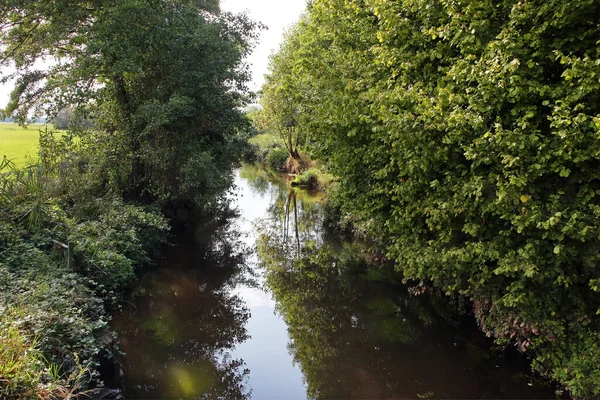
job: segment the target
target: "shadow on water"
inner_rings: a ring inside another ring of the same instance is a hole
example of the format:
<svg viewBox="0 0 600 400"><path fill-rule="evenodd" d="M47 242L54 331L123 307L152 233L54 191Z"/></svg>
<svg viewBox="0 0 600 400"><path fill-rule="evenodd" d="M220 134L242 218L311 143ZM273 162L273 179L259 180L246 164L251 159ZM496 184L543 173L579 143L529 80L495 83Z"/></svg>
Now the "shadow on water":
<svg viewBox="0 0 600 400"><path fill-rule="evenodd" d="M119 333L121 349L124 353L115 369L116 379L127 398L203 398L248 399L252 391L244 385L248 373L243 360L231 357L231 349L248 338L245 326L250 314L242 299L230 291L233 286L249 280L245 273L248 249L240 240L241 234L232 229L231 220L215 218L198 226L195 233L177 237L175 242L164 250L160 265L142 276L124 312L115 314L112 326Z"/></svg>
<svg viewBox="0 0 600 400"><path fill-rule="evenodd" d="M338 239L323 227L323 214L320 195L289 187L286 176L275 175L258 167L246 165L240 170L232 203L241 213L225 217L218 213L193 233L180 237L174 245L165 249L160 266L144 273L125 311L114 316L113 327L119 334L123 355L114 371L115 383L122 388L127 398L220 398L224 399L267 398L555 398L553 389L543 387L531 376L527 361L510 349L494 349L491 342L479 332L472 318L449 299L431 292L411 295L391 266L369 264L365 259L363 246Z"/></svg>

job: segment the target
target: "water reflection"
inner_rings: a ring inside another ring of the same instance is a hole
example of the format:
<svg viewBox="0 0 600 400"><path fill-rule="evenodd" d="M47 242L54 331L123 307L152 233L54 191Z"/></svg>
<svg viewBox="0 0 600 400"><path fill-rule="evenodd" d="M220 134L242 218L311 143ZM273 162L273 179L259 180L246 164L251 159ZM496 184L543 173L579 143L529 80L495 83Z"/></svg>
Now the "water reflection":
<svg viewBox="0 0 600 400"><path fill-rule="evenodd" d="M240 297L231 293L231 288L250 277L244 270L248 249L240 240L241 234L230 227L232 218L224 218L222 214L207 221L197 229L196 234L179 238L176 244L165 250L162 265L144 275L130 301L134 305L129 311L115 316L113 326L119 332L121 350L126 353L120 360L121 364L116 373L127 398L179 398L242 399L249 398L251 391L245 385L249 371L242 360L233 358L230 353L234 347L249 338L245 326L250 316L248 308Z"/></svg>
<svg viewBox="0 0 600 400"><path fill-rule="evenodd" d="M321 205L321 197L319 193L292 187L288 184L291 178L285 175L276 175L262 168L255 166L245 165L239 175L244 178L255 193L265 194L271 189L271 199L265 215L256 221L256 228L263 234L272 238L280 239L278 244L286 249L288 256L293 257L300 251L302 244L311 241L321 243L323 239L323 215Z"/></svg>

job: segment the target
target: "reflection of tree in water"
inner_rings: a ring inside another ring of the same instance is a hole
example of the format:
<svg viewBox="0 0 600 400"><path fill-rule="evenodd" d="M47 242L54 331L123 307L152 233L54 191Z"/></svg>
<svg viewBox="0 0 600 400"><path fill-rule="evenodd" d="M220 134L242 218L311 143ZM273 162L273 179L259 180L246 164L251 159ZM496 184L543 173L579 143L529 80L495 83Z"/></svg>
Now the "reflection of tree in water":
<svg viewBox="0 0 600 400"><path fill-rule="evenodd" d="M163 263L159 268L144 275L132 300L136 307L131 312L116 316L113 326L120 334L121 348L127 355L121 358L125 374L121 380L127 398L156 398L245 399L251 395L244 385L249 371L245 369L243 360L231 359L230 352L234 346L248 338L245 326L250 314L243 301L236 295L231 294L230 290L242 275L248 250L240 240L240 235L231 228L229 219L215 218L202 224L197 230L196 237L186 236L187 240L165 250Z"/></svg>
<svg viewBox="0 0 600 400"><path fill-rule="evenodd" d="M320 241L322 236L322 219L321 204L314 199L310 194L301 189L288 188L290 189L278 191L278 195L268 209L268 221L259 228L272 231L271 237L279 239L279 245L285 248L289 251L299 252L302 244L311 241Z"/></svg>
<svg viewBox="0 0 600 400"><path fill-rule="evenodd" d="M281 241L282 246L291 246L297 249L306 241L320 241L322 236L322 214L319 194L299 188L291 188L288 181L291 178L284 179L286 175L276 175L260 166L245 164L240 171L240 175L256 193L263 195L269 194L276 195L271 200L271 204L268 209L268 223L263 225L275 230ZM274 186L279 190L273 190Z"/></svg>
<svg viewBox="0 0 600 400"><path fill-rule="evenodd" d="M263 195L269 193L272 185L285 185L284 181L277 180L276 175L258 165L253 165L245 164L240 170L240 177L246 180L251 188L256 194Z"/></svg>
<svg viewBox="0 0 600 400"><path fill-rule="evenodd" d="M465 333L456 328L461 317L441 297L425 295L412 298L399 283L394 283L393 272L386 276L383 269L368 268L357 249L346 246L340 251L327 244L306 243L299 254L290 253L288 248L281 246L282 238L272 234L278 230L264 229L258 244L259 257L266 273L266 284L272 290L278 310L287 322L291 341L288 348L304 374L310 398L323 398L512 397L539 397L541 393L529 392L525 384L516 383L504 368L496 368L493 360L486 360L489 356L486 344L464 338Z"/></svg>

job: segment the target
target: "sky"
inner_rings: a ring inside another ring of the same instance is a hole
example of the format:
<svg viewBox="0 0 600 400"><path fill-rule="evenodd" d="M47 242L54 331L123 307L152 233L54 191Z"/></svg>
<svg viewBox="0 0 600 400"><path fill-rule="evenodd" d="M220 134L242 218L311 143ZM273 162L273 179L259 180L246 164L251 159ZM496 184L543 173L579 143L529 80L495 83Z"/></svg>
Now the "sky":
<svg viewBox="0 0 600 400"><path fill-rule="evenodd" d="M253 80L250 88L254 90L259 90L264 81L264 75L268 70L268 63L271 52L278 49L283 38L283 34L288 27L297 21L300 15L306 9L306 0L221 0L221 10L238 13L247 11L251 18L261 22L269 28L261 32L259 43L248 60L251 65ZM8 84L0 86L0 108L4 108L8 101L9 94L12 89L12 85Z"/></svg>
<svg viewBox="0 0 600 400"><path fill-rule="evenodd" d="M10 84L0 84L0 109L4 108L7 105L9 97L10 91L12 89L12 85ZM2 73L5 73L9 70L5 69L0 69L0 75L2 75Z"/></svg>
<svg viewBox="0 0 600 400"><path fill-rule="evenodd" d="M240 12L247 11L252 19L259 21L268 27L268 30L262 32L257 46L248 61L252 64L253 82L252 90L259 90L265 80L263 76L268 70L268 66L269 56L273 50L277 50L283 38L283 34L289 26L298 21L301 14L306 8L306 0L221 0L221 7L223 11Z"/></svg>

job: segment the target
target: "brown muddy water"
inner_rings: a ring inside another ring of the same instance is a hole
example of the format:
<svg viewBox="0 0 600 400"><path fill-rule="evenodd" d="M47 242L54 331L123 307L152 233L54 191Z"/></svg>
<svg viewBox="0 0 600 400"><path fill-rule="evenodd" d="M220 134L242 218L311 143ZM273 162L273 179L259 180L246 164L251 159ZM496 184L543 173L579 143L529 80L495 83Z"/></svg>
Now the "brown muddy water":
<svg viewBox="0 0 600 400"><path fill-rule="evenodd" d="M555 398L554 389L544 385L532 376L526 359L511 349L497 349L476 327L465 306L435 294L410 295L391 268L367 264L359 244L343 242L323 228L323 211L319 196L289 186L286 181L255 166L245 165L238 173L228 206L187 234L177 238L165 249L159 267L144 272L121 312L114 313L112 326L119 334L122 355L105 378L109 386L120 388L127 399L294 399L333 398L337 399L522 398Z"/></svg>

